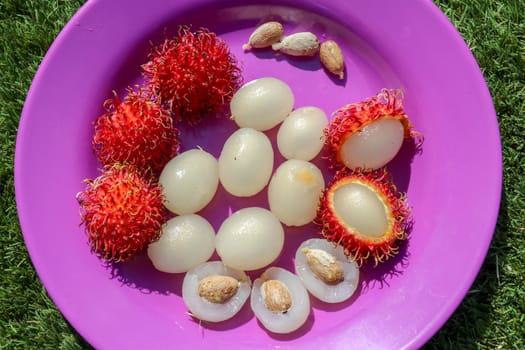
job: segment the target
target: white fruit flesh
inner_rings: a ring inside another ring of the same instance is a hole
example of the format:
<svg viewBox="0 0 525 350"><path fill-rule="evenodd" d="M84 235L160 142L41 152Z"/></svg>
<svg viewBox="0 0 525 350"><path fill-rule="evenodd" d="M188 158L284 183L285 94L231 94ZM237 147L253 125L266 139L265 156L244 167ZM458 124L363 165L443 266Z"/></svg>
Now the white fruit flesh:
<svg viewBox="0 0 525 350"><path fill-rule="evenodd" d="M281 123L292 110L294 103L294 96L289 86L281 80L270 77L265 77L248 82L243 86L233 95L230 106L232 117L239 127L247 127L262 131L268 130Z"/></svg>
<svg viewBox="0 0 525 350"><path fill-rule="evenodd" d="M263 208L253 207L242 209L234 213L223 222L217 233L216 240L216 249L218 254L225 265L241 270L249 271L262 268L273 262L280 254L283 248L284 242L284 231L282 226L277 217L271 212Z"/></svg>
<svg viewBox="0 0 525 350"><path fill-rule="evenodd" d="M163 189L162 193L165 198L164 204L167 209L174 213L179 215L196 213L205 207L213 198L218 188L219 178L218 165L217 161L211 154L199 149L193 149L180 154L168 162L162 171L159 178L159 182Z"/></svg>
<svg viewBox="0 0 525 350"><path fill-rule="evenodd" d="M277 143L280 153L287 159L299 159L308 161L316 157L322 148L325 140L324 129L327 124L327 118L325 113L320 109L316 107L302 107L291 112L289 116L284 121L279 129L277 137Z"/></svg>
<svg viewBox="0 0 525 350"><path fill-rule="evenodd" d="M371 123L352 135L341 145L340 156L342 162L350 169L360 168L367 169L376 169L385 165L393 159L399 151L402 145L404 137L404 129L402 124L398 119L384 118Z"/></svg>
<svg viewBox="0 0 525 350"><path fill-rule="evenodd" d="M289 226L301 226L309 223L315 218L320 196L325 185L324 179L320 170L313 164L306 161L293 159L283 162L273 175L268 188L268 198L270 209L279 219L283 223Z"/></svg>
<svg viewBox="0 0 525 350"><path fill-rule="evenodd" d="M359 270L357 264L353 261L347 258L341 246L335 247L333 243L326 240L313 238L302 243L297 250L295 257L295 271L305 286L312 295L322 301L330 303L337 303L342 302L350 298L355 292L357 288L359 280ZM328 253L332 257L338 260L343 271L344 278L341 282L332 285L324 282L312 271L308 264L304 249L319 249Z"/></svg>
<svg viewBox="0 0 525 350"><path fill-rule="evenodd" d="M148 246L147 253L155 268L161 271L169 273L182 273L208 260L212 255L215 249L215 232L213 228L207 220L200 216L195 214L176 216L168 221L162 226L162 234L158 241L153 242Z"/></svg>
<svg viewBox="0 0 525 350"><path fill-rule="evenodd" d="M241 128L233 133L226 141L221 152L218 163L220 182L227 191L235 196L246 197L254 195L261 191L268 183L273 169L274 155L271 143L267 136L263 133L251 128Z"/></svg>
<svg viewBox="0 0 525 350"><path fill-rule="evenodd" d="M271 267L265 271L261 277L255 280L252 289L250 303L253 311L258 320L270 331L276 333L290 333L296 330L305 323L310 313L310 301L308 293L301 281L296 275L284 269L277 267ZM268 309L261 292L261 285L268 280L277 280L285 284L292 297L292 302L291 306L285 313L281 312L275 312Z"/></svg>
<svg viewBox="0 0 525 350"><path fill-rule="evenodd" d="M250 279L244 272L224 266L220 261L214 261L199 265L187 272L184 278L182 288L182 294L184 302L193 316L199 319L211 322L218 322L226 320L238 313L250 295L251 288ZM224 303L213 303L199 296L198 290L200 281L204 278L213 275L229 276L238 280L240 284L236 294Z"/></svg>
<svg viewBox="0 0 525 350"><path fill-rule="evenodd" d="M387 211L383 202L376 193L364 185L357 183L349 183L343 185L337 189L334 195L333 202L336 215L344 222L346 226L353 228L363 235L374 237L381 237L387 232L388 226Z"/></svg>

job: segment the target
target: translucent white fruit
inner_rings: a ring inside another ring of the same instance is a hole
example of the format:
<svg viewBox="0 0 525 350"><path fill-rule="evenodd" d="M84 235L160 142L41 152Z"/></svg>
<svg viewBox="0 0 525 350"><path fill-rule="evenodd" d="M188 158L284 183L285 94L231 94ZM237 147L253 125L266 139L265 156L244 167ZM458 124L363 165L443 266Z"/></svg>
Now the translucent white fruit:
<svg viewBox="0 0 525 350"><path fill-rule="evenodd" d="M284 269L276 267L270 267L253 284L250 301L251 307L258 320L270 331L276 333L290 333L296 330L305 323L310 313L310 301L308 293L301 281L296 275ZM265 291L263 284L271 280L276 280L284 284L291 298L291 307L284 312L278 311L272 311L268 306L267 300L278 300L283 298L277 294L273 297Z"/></svg>
<svg viewBox="0 0 525 350"><path fill-rule="evenodd" d="M242 209L234 213L223 222L216 235L216 251L225 265L242 270L254 270L262 268L273 262L280 254L283 248L284 242L284 231L282 226L277 217L271 212L263 208L253 207Z"/></svg>
<svg viewBox="0 0 525 350"><path fill-rule="evenodd" d="M308 161L316 157L322 148L325 140L324 129L327 124L327 116L320 108L314 107L303 107L293 111L284 121L280 127L277 136L277 144L280 152L286 159L299 159Z"/></svg>
<svg viewBox="0 0 525 350"><path fill-rule="evenodd" d="M319 202L320 197L325 186L324 178L320 170L312 163L302 160L292 159L282 163L275 172L270 181L268 189L268 198L270 209L279 219L283 223L289 226L301 226L310 223L315 217Z"/></svg>
<svg viewBox="0 0 525 350"><path fill-rule="evenodd" d="M404 137L404 129L402 124L398 119L382 118L366 126L362 129L351 136L342 144L340 152L341 161L349 168L354 169L359 167L364 168L376 169L385 165L394 158L399 151L402 145Z"/></svg>
<svg viewBox="0 0 525 350"><path fill-rule="evenodd" d="M220 182L227 191L235 196L246 197L254 195L261 191L268 183L273 170L274 155L271 143L267 136L261 132L251 128L241 128L234 132L226 141L221 152L218 162L219 174Z"/></svg>
<svg viewBox="0 0 525 350"><path fill-rule="evenodd" d="M233 95L230 105L232 116L239 127L247 127L262 131L268 130L281 123L292 110L294 103L294 96L289 86L284 82L278 79L270 77L265 77L248 82L243 86Z"/></svg>
<svg viewBox="0 0 525 350"><path fill-rule="evenodd" d="M333 200L335 212L339 218L341 218L347 226L354 228L362 234L373 237L381 237L388 231L388 210L383 202L374 191L363 185L358 183L348 183L338 188L335 193Z"/></svg>
<svg viewBox="0 0 525 350"><path fill-rule="evenodd" d="M342 247L340 246L335 247L334 244L324 239L313 238L306 241L301 244L298 249L295 256L295 271L305 286L311 294L320 300L329 303L336 303L344 301L348 299L353 295L357 288L359 280L359 269L356 262L347 258ZM322 268L333 267L329 263L337 264L340 269L342 280L337 283L325 282L321 274L321 278L307 262L307 253L319 258L317 260L322 263Z"/></svg>
<svg viewBox="0 0 525 350"><path fill-rule="evenodd" d="M179 154L168 162L162 171L159 178L159 182L163 189L163 194L165 198L164 204L167 209L174 213L179 215L196 213L205 207L213 198L217 190L219 181L217 160L210 154L200 149L194 149Z"/></svg>
<svg viewBox="0 0 525 350"><path fill-rule="evenodd" d="M215 232L213 228L207 220L200 216L195 214L188 214L175 217L169 220L163 225L161 237L156 241L152 243L148 246L147 253L155 268L161 271L171 273L180 273L188 271L189 269L206 261L211 257L215 249Z"/></svg>
<svg viewBox="0 0 525 350"><path fill-rule="evenodd" d="M219 261L213 261L199 265L187 272L184 278L182 288L182 294L184 302L193 316L204 321L215 322L223 321L231 318L238 313L250 295L251 287L250 279L244 272L225 266ZM224 302L211 302L199 294L199 285L202 280L210 276L230 276L238 281L238 287L234 295Z"/></svg>

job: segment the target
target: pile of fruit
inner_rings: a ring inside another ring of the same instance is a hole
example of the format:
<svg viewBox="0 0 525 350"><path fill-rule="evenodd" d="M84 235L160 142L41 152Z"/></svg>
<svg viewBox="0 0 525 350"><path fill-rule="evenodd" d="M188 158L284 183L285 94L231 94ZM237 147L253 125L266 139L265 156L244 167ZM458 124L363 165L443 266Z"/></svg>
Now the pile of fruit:
<svg viewBox="0 0 525 350"><path fill-rule="evenodd" d="M404 111L400 92L386 89L365 101L348 104L335 111L330 122L323 110L314 106L295 107L294 92L286 83L274 77L262 77L241 86L242 76L236 60L223 40L204 28L193 33L189 27L181 27L177 36L153 48L146 63L142 67L146 82L144 87L129 88L127 96L121 101L116 95L105 103L106 112L94 122L93 150L102 166L102 173L98 178L86 181L86 189L77 195L82 219L92 251L109 262L124 262L145 251L155 268L166 273L185 273L182 289L184 300L192 316L204 321L219 322L233 317L249 298L252 310L263 326L274 333L289 333L302 326L310 313L310 294L323 302L339 303L351 297L359 284L359 267L368 261L378 264L397 254L400 241L406 239L411 220L405 195L398 192L385 166L398 153L405 139L418 137ZM205 119L229 111L231 116L225 123L235 123L239 127L226 140L218 159L203 149L198 148L179 153L180 138L176 123L186 123L195 128L205 127ZM269 208L249 207L238 210L227 217L216 232L207 220L198 214L214 199L219 184L234 197L251 197L266 190ZM313 223L319 226L319 238L305 240L295 252L295 272L271 265L285 248L285 226L302 226ZM312 162L323 149L329 153L328 162L337 172L326 184L322 171ZM277 150L286 160L274 169L274 149L265 131L278 127ZM265 270L253 283L245 272ZM209 261L215 251L221 261Z"/></svg>

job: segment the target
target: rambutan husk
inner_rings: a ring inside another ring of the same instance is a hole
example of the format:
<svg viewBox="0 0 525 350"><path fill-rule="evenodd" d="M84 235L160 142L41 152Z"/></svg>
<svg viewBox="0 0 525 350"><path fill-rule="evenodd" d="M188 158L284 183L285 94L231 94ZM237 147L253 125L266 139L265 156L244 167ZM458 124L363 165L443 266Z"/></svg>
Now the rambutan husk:
<svg viewBox="0 0 525 350"><path fill-rule="evenodd" d="M176 36L172 39L167 39L159 45L154 47L149 55L149 61L142 66L148 88L159 97L164 107L172 113L177 121L184 121L191 125L198 123L205 117L223 111L242 82L242 75L236 59L230 51L226 42L207 29L203 28L193 32L186 26L181 26Z"/></svg>
<svg viewBox="0 0 525 350"><path fill-rule="evenodd" d="M145 248L150 243L157 240L160 236L165 217L161 188L150 173L140 171L133 167L116 164L102 173L98 178L85 180L86 184L86 189L75 196L80 205L81 224L85 226L85 229L91 249L95 253L100 257L111 262L117 262L129 260Z"/></svg>
<svg viewBox="0 0 525 350"><path fill-rule="evenodd" d="M325 143L328 153L328 158L333 167L338 164L343 164L340 153L342 146L349 137L371 123L383 118L395 119L400 121L403 127L405 139L412 138L417 141L418 146L422 141L422 136L419 132L415 131L411 122L403 109L403 90L383 89L376 95L363 101L349 104L342 107L335 111L332 119L325 128L324 132L326 137Z"/></svg>
<svg viewBox="0 0 525 350"><path fill-rule="evenodd" d="M128 88L126 96L122 102L114 91L114 98L105 101L104 106L107 112L95 120L94 125L95 130L92 142L93 149L98 159L104 168L110 167L117 163L125 163L140 168L149 168L155 172L160 171L170 159L176 155L179 147L178 132L169 113L165 110L142 89L134 92L132 88Z"/></svg>
<svg viewBox="0 0 525 350"><path fill-rule="evenodd" d="M399 243L407 238L408 232L412 224L411 211L406 202L406 195L398 191L385 167L379 169L366 171L360 169L352 170L345 168L338 170L329 184L322 194L315 222L321 226L323 236L328 240L342 246L346 254L361 265L371 258L375 265L379 264L396 255L399 249ZM356 183L364 186L373 191L385 207L388 223L388 227L382 236L376 237L363 234L345 223L338 215L334 205L334 196L338 188L350 183Z"/></svg>

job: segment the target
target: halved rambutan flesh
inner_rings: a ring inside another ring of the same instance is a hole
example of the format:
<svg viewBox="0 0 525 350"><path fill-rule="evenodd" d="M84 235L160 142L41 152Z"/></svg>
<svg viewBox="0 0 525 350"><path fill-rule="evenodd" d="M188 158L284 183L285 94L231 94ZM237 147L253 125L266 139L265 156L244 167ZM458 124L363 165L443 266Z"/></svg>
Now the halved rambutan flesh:
<svg viewBox="0 0 525 350"><path fill-rule="evenodd" d="M410 211L406 203L404 195L398 192L385 168L369 171L353 171L347 168L342 168L335 175L332 181L322 194L316 220L322 227L322 235L328 240L342 246L346 254L354 259L361 265L370 258L376 265L397 254L399 247L399 242L405 239L411 222Z"/></svg>
<svg viewBox="0 0 525 350"><path fill-rule="evenodd" d="M128 166L115 165L93 180L86 180L87 185L85 190L77 194L77 200L80 204L82 224L84 225L92 251L105 260L116 262L129 260L145 248L150 243L160 238L161 228L164 221L164 211L161 187L146 174Z"/></svg>
<svg viewBox="0 0 525 350"><path fill-rule="evenodd" d="M115 93L114 98L107 100L104 105L107 112L94 121L95 131L92 142L93 149L102 166L106 168L112 166L116 163L129 164L138 168L149 168L154 171L160 171L168 161L176 155L179 146L178 135L178 130L174 127L172 117L159 104L152 100L143 90L134 91L130 88L127 95L122 102Z"/></svg>
<svg viewBox="0 0 525 350"><path fill-rule="evenodd" d="M149 55L149 61L142 66L148 87L155 95L159 97L163 106L169 110L177 121L183 120L191 125L198 122L208 115L217 113L223 110L230 101L234 93L239 87L242 81L242 76L235 57L230 51L226 42L207 29L200 29L192 33L189 27L181 26L176 36L172 39L167 39L159 45L154 47Z"/></svg>
<svg viewBox="0 0 525 350"><path fill-rule="evenodd" d="M335 112L333 118L325 129L326 141L330 154L331 161L338 164L342 164L351 169L377 169L385 165L394 158L402 146L404 139L412 137L418 137L418 133L413 130L412 124L403 110L402 99L402 91L384 89L375 96L364 101L350 104L342 107Z"/></svg>

